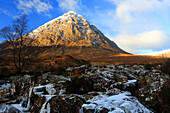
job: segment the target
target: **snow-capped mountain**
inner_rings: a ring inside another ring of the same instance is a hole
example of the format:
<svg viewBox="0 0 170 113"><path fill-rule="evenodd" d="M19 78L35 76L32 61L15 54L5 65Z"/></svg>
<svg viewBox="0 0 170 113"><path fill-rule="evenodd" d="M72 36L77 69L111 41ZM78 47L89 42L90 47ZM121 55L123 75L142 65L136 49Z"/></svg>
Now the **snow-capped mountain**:
<svg viewBox="0 0 170 113"><path fill-rule="evenodd" d="M70 12L63 14L63 15L48 22L29 33L29 37L33 38L32 45L37 46L52 46L63 45L69 47L78 46L78 47L82 46L89 47L99 47L108 49L117 50L121 52L125 52L119 48L115 43L104 36L104 34L93 25L92 25L84 18L80 15L72 11L68 11Z"/></svg>
<svg viewBox="0 0 170 113"><path fill-rule="evenodd" d="M166 57L170 57L170 49L166 49L166 50L159 51L147 54L148 55L157 56Z"/></svg>

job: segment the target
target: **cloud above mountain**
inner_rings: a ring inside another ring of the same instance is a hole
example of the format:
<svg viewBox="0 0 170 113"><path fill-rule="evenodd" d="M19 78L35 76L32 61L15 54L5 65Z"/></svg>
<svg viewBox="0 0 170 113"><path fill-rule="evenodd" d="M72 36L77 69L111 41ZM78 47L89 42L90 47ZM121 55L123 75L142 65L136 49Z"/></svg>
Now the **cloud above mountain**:
<svg viewBox="0 0 170 113"><path fill-rule="evenodd" d="M127 23L134 21L140 17L145 16L141 14L143 13L147 14L148 13L152 13L152 16L154 12L162 14L161 13L160 9L161 10L165 10L167 6L168 7L170 2L166 0L158 1L160 0L118 0L120 1L116 0L109 0L109 1L117 6L116 11L116 15L114 15L122 21L122 22Z"/></svg>
<svg viewBox="0 0 170 113"><path fill-rule="evenodd" d="M79 6L80 4L79 5L79 0L57 0L58 4L61 9L69 11L67 10L73 10L74 11L80 8Z"/></svg>
<svg viewBox="0 0 170 113"><path fill-rule="evenodd" d="M50 10L54 8L53 7L49 2L47 2L40 0L17 0L16 4L17 8L23 12L25 14L29 14L33 12L34 11L40 14L41 13L49 13Z"/></svg>

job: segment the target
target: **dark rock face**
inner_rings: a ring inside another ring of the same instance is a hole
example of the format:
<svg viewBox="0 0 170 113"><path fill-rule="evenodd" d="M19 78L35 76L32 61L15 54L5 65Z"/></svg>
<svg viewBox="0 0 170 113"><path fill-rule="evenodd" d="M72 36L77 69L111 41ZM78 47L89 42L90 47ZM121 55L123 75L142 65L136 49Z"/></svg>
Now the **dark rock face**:
<svg viewBox="0 0 170 113"><path fill-rule="evenodd" d="M77 68L78 67L72 68L74 67L69 67L66 71L66 73L70 76L74 77L84 75L82 74L87 74L88 70L88 66L87 65L83 65L81 66Z"/></svg>
<svg viewBox="0 0 170 113"><path fill-rule="evenodd" d="M13 77L12 80L11 87L10 91L11 89L10 93L13 98L17 98L19 94L20 96L24 94L26 93L24 92L29 92L29 88L34 85L34 82L32 82L31 77L32 76L26 75L22 77L17 76L19 77ZM23 89L25 90L20 90Z"/></svg>
<svg viewBox="0 0 170 113"><path fill-rule="evenodd" d="M82 105L84 105L82 104L86 102L85 99L81 98L82 97L71 95L73 96L64 97L64 98L59 96L52 98L49 102L51 108L53 108L49 111L52 113L79 113L79 111L81 108Z"/></svg>
<svg viewBox="0 0 170 113"><path fill-rule="evenodd" d="M111 84L111 82L106 80L101 77L103 76L96 75L92 75L88 77L94 82L94 91L106 91L107 87L108 89Z"/></svg>
<svg viewBox="0 0 170 113"><path fill-rule="evenodd" d="M169 75L167 75L163 74L160 70L152 69L154 70L150 70L146 75L140 76L138 78L136 83L138 88L135 93L136 93L137 96L140 101L141 101L157 112L162 112L162 102L159 98L159 95L161 95L161 87L163 90L164 86L163 85L165 81L169 79Z"/></svg>
<svg viewBox="0 0 170 113"><path fill-rule="evenodd" d="M41 97L36 95L32 95L30 99L30 109L28 111L36 113L40 112L41 109L46 100L46 98L45 97Z"/></svg>
<svg viewBox="0 0 170 113"><path fill-rule="evenodd" d="M162 86L161 91L158 96L158 99L160 103L161 107L160 111L162 111L166 113L169 113L170 111L170 100L169 102L170 98L170 80L168 80L163 84L163 88ZM160 108L160 106L157 107Z"/></svg>
<svg viewBox="0 0 170 113"><path fill-rule="evenodd" d="M69 83L66 83L66 93L70 94L74 93L72 94L84 94L88 92L93 91L94 87L94 83L93 82L90 78L83 76L79 77L72 78L72 80L67 82Z"/></svg>

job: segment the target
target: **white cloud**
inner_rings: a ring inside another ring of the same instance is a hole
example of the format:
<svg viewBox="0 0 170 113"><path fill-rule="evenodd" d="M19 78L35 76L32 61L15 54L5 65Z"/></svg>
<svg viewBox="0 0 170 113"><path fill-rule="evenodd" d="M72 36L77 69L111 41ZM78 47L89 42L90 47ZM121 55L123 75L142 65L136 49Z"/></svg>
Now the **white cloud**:
<svg viewBox="0 0 170 113"><path fill-rule="evenodd" d="M137 54L136 53L140 52L141 51L138 51L143 49L143 50L147 49L158 50L162 48L163 49L165 47L169 46L169 41L168 37L164 34L164 32L157 30L152 30L154 31L145 32L140 34L132 35L119 35L113 38L112 39L123 49L129 52L133 53Z"/></svg>
<svg viewBox="0 0 170 113"><path fill-rule="evenodd" d="M41 1L43 0L18 0L18 2L16 4L18 9L22 11L24 12L22 13L28 14L33 12L33 10L40 14L41 13L45 13L46 14L52 9L53 9L52 5L48 2L49 3L45 2Z"/></svg>
<svg viewBox="0 0 170 113"><path fill-rule="evenodd" d="M7 10L3 9L0 8L0 12L1 12L9 16L10 16Z"/></svg>
<svg viewBox="0 0 170 113"><path fill-rule="evenodd" d="M133 34L150 31L156 29L161 30L166 24L163 23L169 23L169 21L170 15L169 17L170 9L170 1L168 0L106 0L115 5L112 6L115 6L115 10L114 21L117 21L115 22L119 23L117 30L118 32L122 33Z"/></svg>
<svg viewBox="0 0 170 113"><path fill-rule="evenodd" d="M74 11L80 8L79 6L79 2L81 1L77 0L57 0L58 3L60 8L62 8L64 10L73 10Z"/></svg>
<svg viewBox="0 0 170 113"><path fill-rule="evenodd" d="M117 6L116 10L116 14L115 16L120 19L123 23L127 23L137 20L139 18L141 18L143 13L149 14L150 13L156 12L157 14L160 13L160 14L164 11L165 11L168 6L169 8L169 4L170 2L167 0L161 0L163 1L155 0L118 0L120 1L116 0L109 0L110 2L115 4ZM151 15L146 15L149 16Z"/></svg>
<svg viewBox="0 0 170 113"><path fill-rule="evenodd" d="M0 12L1 12L8 16L13 18L14 19L18 17L18 15L14 15L14 14L5 9L0 8Z"/></svg>

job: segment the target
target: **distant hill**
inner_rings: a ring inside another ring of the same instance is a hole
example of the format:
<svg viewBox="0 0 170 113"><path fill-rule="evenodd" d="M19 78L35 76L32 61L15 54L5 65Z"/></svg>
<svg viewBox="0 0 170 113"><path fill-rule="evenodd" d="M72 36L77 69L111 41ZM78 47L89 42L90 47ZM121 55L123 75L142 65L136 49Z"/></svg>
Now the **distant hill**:
<svg viewBox="0 0 170 113"><path fill-rule="evenodd" d="M147 54L147 55L156 56L166 57L170 57L170 49L166 49L166 50L159 51Z"/></svg>

